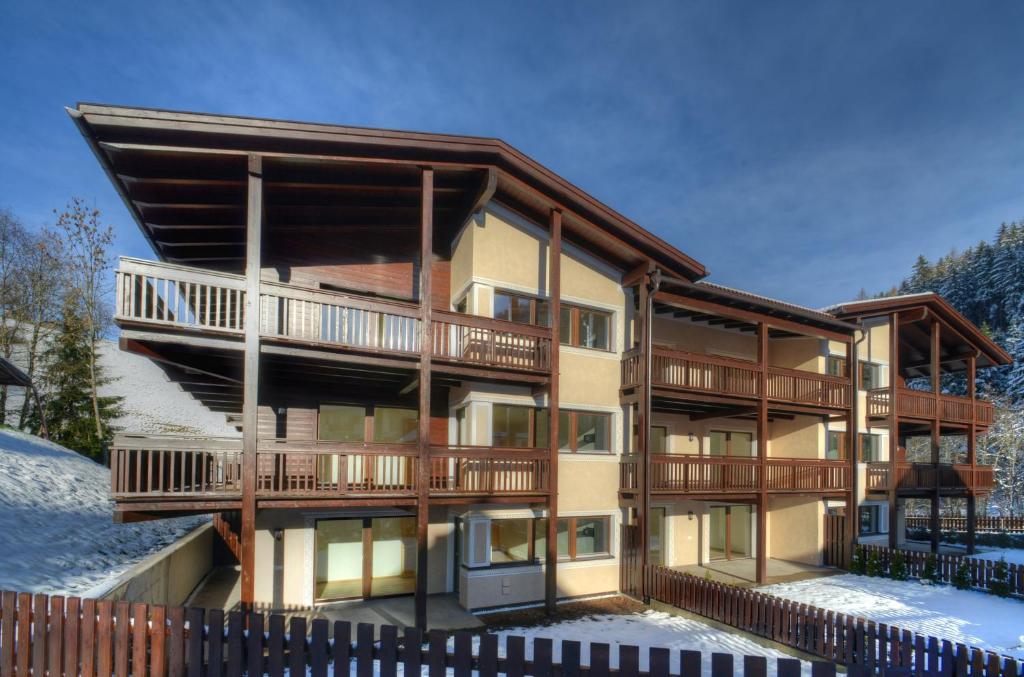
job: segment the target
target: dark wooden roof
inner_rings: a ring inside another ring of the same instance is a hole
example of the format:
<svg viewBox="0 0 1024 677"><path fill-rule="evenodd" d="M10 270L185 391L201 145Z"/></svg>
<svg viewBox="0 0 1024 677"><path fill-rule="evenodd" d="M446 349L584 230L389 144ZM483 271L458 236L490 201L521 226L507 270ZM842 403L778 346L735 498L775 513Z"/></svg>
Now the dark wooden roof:
<svg viewBox="0 0 1024 677"><path fill-rule="evenodd" d="M286 211L291 216L320 217L332 191L346 191L365 201L365 210L329 216L356 220L352 225L368 228L405 228L415 212L416 173L421 165L433 166L440 193L439 210L449 209L453 220L485 194L544 224L551 209L562 210L564 236L624 271L651 260L670 273L695 281L708 273L701 264L499 139L411 132L82 103L68 111L97 156L157 254L164 259L231 269L243 254L246 153L263 153L268 210ZM443 236L445 213L437 216Z"/></svg>
<svg viewBox="0 0 1024 677"><path fill-rule="evenodd" d="M900 357L901 369L907 368L911 375L925 375L930 369L923 363L930 353L929 336L925 326L929 313L935 316L949 330L940 332L942 347L941 357L944 369L951 371L963 370L964 360L971 355L977 357L977 367L1005 365L1012 363L1012 357L938 294L929 292L842 303L825 309L842 319L850 320L887 315L894 312L901 312L900 340L903 346Z"/></svg>

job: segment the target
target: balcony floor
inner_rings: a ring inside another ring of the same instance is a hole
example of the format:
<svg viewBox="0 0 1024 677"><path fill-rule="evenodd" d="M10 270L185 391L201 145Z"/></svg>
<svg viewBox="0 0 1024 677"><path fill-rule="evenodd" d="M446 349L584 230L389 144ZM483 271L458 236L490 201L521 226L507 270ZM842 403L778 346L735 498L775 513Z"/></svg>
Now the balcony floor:
<svg viewBox="0 0 1024 677"><path fill-rule="evenodd" d="M746 558L723 561L709 562L703 565L689 565L672 567L670 568L702 578L709 576L714 580L742 587L756 587L755 558ZM769 558L767 564L767 579L765 584L783 583L841 574L841 570L830 567L817 566L777 559Z"/></svg>

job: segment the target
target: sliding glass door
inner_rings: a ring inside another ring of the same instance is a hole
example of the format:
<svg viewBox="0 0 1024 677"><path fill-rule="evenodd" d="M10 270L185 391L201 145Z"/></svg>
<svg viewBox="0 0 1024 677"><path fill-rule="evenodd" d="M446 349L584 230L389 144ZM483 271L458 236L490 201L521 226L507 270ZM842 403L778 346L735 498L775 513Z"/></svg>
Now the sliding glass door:
<svg viewBox="0 0 1024 677"><path fill-rule="evenodd" d="M316 585L315 596L318 601L365 598L412 594L415 587L416 533L415 516L319 520L316 525Z"/></svg>
<svg viewBox="0 0 1024 677"><path fill-rule="evenodd" d="M752 557L752 537L751 527L752 507L748 505L729 505L727 506L711 506L709 512L710 517L709 552L709 559L713 561L718 560L726 560Z"/></svg>

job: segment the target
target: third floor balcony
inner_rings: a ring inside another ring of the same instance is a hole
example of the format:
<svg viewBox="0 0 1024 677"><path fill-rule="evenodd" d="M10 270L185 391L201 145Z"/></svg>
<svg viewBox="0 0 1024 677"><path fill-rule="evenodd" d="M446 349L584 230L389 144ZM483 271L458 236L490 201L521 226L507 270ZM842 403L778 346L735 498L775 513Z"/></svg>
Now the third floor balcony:
<svg viewBox="0 0 1024 677"><path fill-rule="evenodd" d="M943 422L966 424L973 422L979 425L988 426L994 421L995 409L992 403L983 400L944 394L940 394L937 399L932 392L916 390L901 387L896 390L896 415L901 418L929 420L937 419ZM892 396L888 387L867 391L867 414L869 418L880 419L890 416L892 412Z"/></svg>
<svg viewBox="0 0 1024 677"><path fill-rule="evenodd" d="M288 284L266 282L261 284L259 333L266 340L414 360L420 353L420 310L418 305ZM242 337L245 329L245 277L159 262L122 258L117 272L115 319L123 326L136 326L164 330ZM523 373L546 374L550 368L551 329L447 311L433 310L432 357L435 362Z"/></svg>

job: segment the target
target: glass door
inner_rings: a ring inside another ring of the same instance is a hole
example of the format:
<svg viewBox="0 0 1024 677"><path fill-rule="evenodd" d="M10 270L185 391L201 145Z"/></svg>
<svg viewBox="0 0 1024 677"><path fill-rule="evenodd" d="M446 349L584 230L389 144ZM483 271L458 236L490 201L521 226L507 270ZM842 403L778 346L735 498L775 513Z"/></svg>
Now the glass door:
<svg viewBox="0 0 1024 677"><path fill-rule="evenodd" d="M319 520L315 527L316 559L315 565L316 579L315 598L319 601L365 598L412 594L415 588L416 546L416 517L397 517L358 518Z"/></svg>
<svg viewBox="0 0 1024 677"><path fill-rule="evenodd" d="M364 519L321 520L317 522L315 531L316 551L316 584L315 597L319 600L360 598L364 596L363 582L364 574Z"/></svg>
<svg viewBox="0 0 1024 677"><path fill-rule="evenodd" d="M711 506L710 511L709 560L727 560L751 557L752 551L751 525L752 507L748 505L731 505L727 506Z"/></svg>
<svg viewBox="0 0 1024 677"><path fill-rule="evenodd" d="M727 559L727 524L728 516L727 512L728 508L724 506L712 506L709 510L710 529L709 540L709 560L714 561Z"/></svg>
<svg viewBox="0 0 1024 677"><path fill-rule="evenodd" d="M661 566L665 565L666 544L665 537L665 508L651 508L649 512L649 553L648 558L650 563L656 565Z"/></svg>

